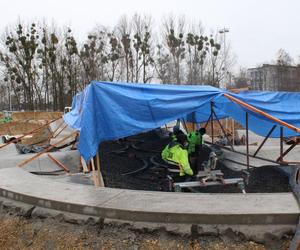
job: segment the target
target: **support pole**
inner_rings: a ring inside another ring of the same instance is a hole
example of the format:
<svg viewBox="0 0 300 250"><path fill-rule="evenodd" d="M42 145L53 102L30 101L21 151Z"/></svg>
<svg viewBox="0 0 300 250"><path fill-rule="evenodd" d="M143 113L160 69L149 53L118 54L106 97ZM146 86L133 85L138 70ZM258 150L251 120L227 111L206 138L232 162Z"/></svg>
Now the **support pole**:
<svg viewBox="0 0 300 250"><path fill-rule="evenodd" d="M91 161L92 168L92 172L94 183L94 184L96 187L100 187L100 183L98 177L97 179L97 174L95 169L94 158L91 158L90 163Z"/></svg>
<svg viewBox="0 0 300 250"><path fill-rule="evenodd" d="M280 130L280 158L279 156L281 162L283 159L283 128L281 125Z"/></svg>
<svg viewBox="0 0 300 250"><path fill-rule="evenodd" d="M214 111L213 109L213 114L215 117L222 131L228 142L230 142L230 141L226 133L226 132L218 118L215 112ZM233 147L232 143L231 141L230 146L233 152L234 151L235 151Z"/></svg>
<svg viewBox="0 0 300 250"><path fill-rule="evenodd" d="M232 144L234 147L235 143L235 120L231 118L232 124L232 128L231 126L232 132Z"/></svg>
<svg viewBox="0 0 300 250"><path fill-rule="evenodd" d="M193 131L195 131L197 129L196 124L196 119L195 110L193 113Z"/></svg>
<svg viewBox="0 0 300 250"><path fill-rule="evenodd" d="M84 174L85 173L86 173L90 172L88 168L87 164L83 158L84 157L80 156L80 163L82 166Z"/></svg>
<svg viewBox="0 0 300 250"><path fill-rule="evenodd" d="M263 146L272 133L276 127L278 125L274 125L268 133L266 137L265 137L263 141L260 145L256 151L253 156L255 157Z"/></svg>
<svg viewBox="0 0 300 250"><path fill-rule="evenodd" d="M287 150L283 152L281 156L279 157L278 158L276 161L281 161L279 160L283 161L283 159L294 147L298 145L299 141L297 139Z"/></svg>
<svg viewBox="0 0 300 250"><path fill-rule="evenodd" d="M102 175L100 165L100 160L99 151L97 151L96 158L97 164L97 168L99 181L100 187L105 187L105 186Z"/></svg>
<svg viewBox="0 0 300 250"><path fill-rule="evenodd" d="M23 167L23 166L37 158L43 154L47 153L49 151L53 148L55 147L69 138L77 134L78 132L76 131L72 133L62 139L56 143L52 145L44 150L38 153L32 157L28 159L23 161L19 164L18 165L19 167Z"/></svg>
<svg viewBox="0 0 300 250"><path fill-rule="evenodd" d="M213 116L213 102L211 102L211 117L210 115L211 119L211 131L212 141L212 145L214 142L214 131Z"/></svg>
<svg viewBox="0 0 300 250"><path fill-rule="evenodd" d="M249 134L248 119L248 112L246 112L246 152L247 156L246 154L247 162L247 170L249 170L250 163L249 160Z"/></svg>
<svg viewBox="0 0 300 250"><path fill-rule="evenodd" d="M204 128L206 129L211 119L212 114L211 113L208 119L205 124Z"/></svg>

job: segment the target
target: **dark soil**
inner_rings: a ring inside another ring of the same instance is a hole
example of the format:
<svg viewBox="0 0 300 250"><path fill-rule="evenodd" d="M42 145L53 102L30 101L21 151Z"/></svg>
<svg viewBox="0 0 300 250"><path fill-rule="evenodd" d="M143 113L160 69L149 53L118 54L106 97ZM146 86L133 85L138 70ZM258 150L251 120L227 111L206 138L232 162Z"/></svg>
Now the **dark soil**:
<svg viewBox="0 0 300 250"><path fill-rule="evenodd" d="M166 171L162 168L159 168L151 162L151 158L163 165L168 165L161 160L160 153L170 140L169 138L162 138L154 131L149 132L144 133L126 138L126 140L118 141L113 141L102 143L100 148L101 164L103 174L106 186L116 188L121 188L141 190L162 191L169 191L169 182ZM280 171L277 167L271 166L263 166L265 167L255 168L250 170L249 182L246 186L246 192L251 193L262 192L260 193L286 192L290 192L289 179L287 175ZM234 185L223 186L218 186L203 187L195 189L197 192L210 193L241 193L241 189ZM225 178L241 178L245 175L241 172L232 170L223 165L220 161L217 166L223 173ZM204 154L204 158L208 158L209 150ZM129 173L140 169L144 170L129 174ZM200 159L202 162L204 159Z"/></svg>

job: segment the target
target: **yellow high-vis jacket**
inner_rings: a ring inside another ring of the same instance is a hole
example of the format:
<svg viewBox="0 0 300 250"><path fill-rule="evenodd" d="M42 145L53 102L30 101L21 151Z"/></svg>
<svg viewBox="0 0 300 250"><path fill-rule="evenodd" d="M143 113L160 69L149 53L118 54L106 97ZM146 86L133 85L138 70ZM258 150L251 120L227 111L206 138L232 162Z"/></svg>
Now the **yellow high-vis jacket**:
<svg viewBox="0 0 300 250"><path fill-rule="evenodd" d="M163 150L161 155L163 160L174 163L178 164L180 171L180 176L188 175L192 176L193 175L193 171L191 168L189 163L188 152L185 148L184 150L181 145L176 141L172 141Z"/></svg>

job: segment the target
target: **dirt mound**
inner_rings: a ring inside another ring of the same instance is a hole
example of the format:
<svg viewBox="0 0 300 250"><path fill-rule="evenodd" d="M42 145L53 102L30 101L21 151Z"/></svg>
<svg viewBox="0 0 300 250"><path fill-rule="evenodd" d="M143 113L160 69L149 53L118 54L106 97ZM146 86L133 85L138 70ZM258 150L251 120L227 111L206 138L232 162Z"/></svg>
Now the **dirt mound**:
<svg viewBox="0 0 300 250"><path fill-rule="evenodd" d="M38 112L30 111L28 112L16 112L12 113L12 119L15 121L34 120L45 120L47 121L56 119L62 116L63 113L61 112Z"/></svg>

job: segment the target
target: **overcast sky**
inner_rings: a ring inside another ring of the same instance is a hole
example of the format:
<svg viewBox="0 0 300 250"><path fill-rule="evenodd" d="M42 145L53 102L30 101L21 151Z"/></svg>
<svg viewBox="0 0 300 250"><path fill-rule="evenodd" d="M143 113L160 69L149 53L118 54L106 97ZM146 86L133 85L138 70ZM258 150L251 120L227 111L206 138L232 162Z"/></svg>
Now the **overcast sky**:
<svg viewBox="0 0 300 250"><path fill-rule="evenodd" d="M14 24L20 18L21 20L30 21L44 18L50 22L54 21L59 25L71 25L77 37L83 39L86 33L92 29L97 24L101 24L107 26L114 26L123 14L131 15L136 12L142 14L151 14L155 21L156 26L160 24L163 17L171 13L178 15L185 15L192 19L201 21L209 34L209 29L218 29L225 27L230 29L226 39L231 42L232 49L237 57L237 65L245 67L253 67L260 63L269 62L274 59L277 51L281 48L285 49L295 60L295 62L299 62L300 48L300 0L179 0L152 0L148 1L136 0L0 0L0 32L2 33L7 25Z"/></svg>

